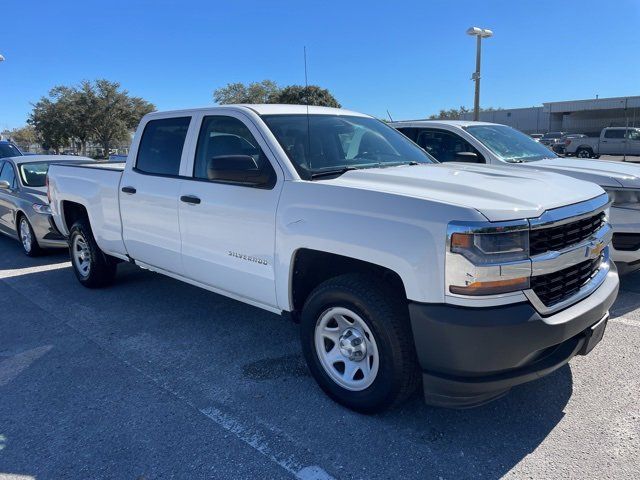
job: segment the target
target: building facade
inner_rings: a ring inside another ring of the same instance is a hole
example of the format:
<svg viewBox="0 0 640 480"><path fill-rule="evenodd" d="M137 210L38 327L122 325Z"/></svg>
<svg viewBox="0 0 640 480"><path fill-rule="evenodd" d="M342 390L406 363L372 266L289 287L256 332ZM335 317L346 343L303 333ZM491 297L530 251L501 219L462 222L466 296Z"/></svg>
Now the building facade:
<svg viewBox="0 0 640 480"><path fill-rule="evenodd" d="M589 135L599 135L602 128L612 126L640 126L640 95L629 97L599 98L594 99L543 103L543 106L535 107L498 110L480 113L480 120L508 125L527 133L543 133L553 131L562 131L570 133L583 133ZM470 111L461 118L465 120L472 120L474 114Z"/></svg>

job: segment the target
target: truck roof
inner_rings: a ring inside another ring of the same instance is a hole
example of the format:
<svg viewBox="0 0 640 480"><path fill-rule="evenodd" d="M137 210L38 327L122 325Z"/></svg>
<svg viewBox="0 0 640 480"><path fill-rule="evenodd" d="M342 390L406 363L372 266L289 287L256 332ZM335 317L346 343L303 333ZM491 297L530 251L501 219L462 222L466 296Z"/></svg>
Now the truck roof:
<svg viewBox="0 0 640 480"><path fill-rule="evenodd" d="M40 162L54 163L60 161L69 162L67 161L86 162L93 162L94 160L88 157L65 155L26 155L24 156L7 157L2 160L7 160L22 164L27 163L42 163Z"/></svg>
<svg viewBox="0 0 640 480"><path fill-rule="evenodd" d="M192 114L198 112L212 112L228 110L244 110L251 111L259 115L287 115L306 114L308 108L308 113L314 115L343 115L363 117L370 117L361 113L340 108L300 105L278 104L229 104L225 105L198 108L167 111L161 111L150 113L149 117L158 116L165 116L168 114Z"/></svg>

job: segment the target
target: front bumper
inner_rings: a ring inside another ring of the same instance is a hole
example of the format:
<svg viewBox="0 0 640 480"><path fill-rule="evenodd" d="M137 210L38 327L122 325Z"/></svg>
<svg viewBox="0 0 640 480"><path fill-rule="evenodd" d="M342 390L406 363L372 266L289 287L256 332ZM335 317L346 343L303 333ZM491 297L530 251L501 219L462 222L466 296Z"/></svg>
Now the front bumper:
<svg viewBox="0 0 640 480"><path fill-rule="evenodd" d="M28 217L39 245L44 248L65 248L68 246L67 241L57 229L51 215L35 213Z"/></svg>
<svg viewBox="0 0 640 480"><path fill-rule="evenodd" d="M630 240L629 236L636 236L640 239L640 212L637 210L612 207L610 211L610 222L614 231L613 241L611 247L611 257L617 264L621 275L640 269L640 247L628 247L636 242ZM627 236L624 242L619 237L621 234Z"/></svg>
<svg viewBox="0 0 640 480"><path fill-rule="evenodd" d="M506 392L512 387L541 377L561 367L580 351L592 326L605 318L618 293L619 282L616 268L612 267L603 283L587 298L551 316L542 317L529 302L494 307L474 308L443 304L430 304L410 303L409 310L418 359L422 372L426 403L439 406L468 407L484 403Z"/></svg>

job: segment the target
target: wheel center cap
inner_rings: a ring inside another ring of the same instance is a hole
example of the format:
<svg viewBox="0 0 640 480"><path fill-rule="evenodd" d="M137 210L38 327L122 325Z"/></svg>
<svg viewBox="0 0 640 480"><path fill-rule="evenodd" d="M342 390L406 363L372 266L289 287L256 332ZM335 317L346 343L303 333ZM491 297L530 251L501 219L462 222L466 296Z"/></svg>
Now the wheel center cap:
<svg viewBox="0 0 640 480"><path fill-rule="evenodd" d="M352 328L348 328L339 336L339 347L342 355L353 361L361 361L366 357L367 349L364 335L359 330Z"/></svg>

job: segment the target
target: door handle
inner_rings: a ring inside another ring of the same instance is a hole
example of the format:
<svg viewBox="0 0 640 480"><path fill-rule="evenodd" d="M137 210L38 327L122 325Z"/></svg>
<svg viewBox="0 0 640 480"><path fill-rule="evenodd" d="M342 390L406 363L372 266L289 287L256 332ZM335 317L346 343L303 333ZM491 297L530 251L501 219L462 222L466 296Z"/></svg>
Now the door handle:
<svg viewBox="0 0 640 480"><path fill-rule="evenodd" d="M124 186L126 187L122 187L121 191L128 194L134 194L137 192L136 188L129 186Z"/></svg>
<svg viewBox="0 0 640 480"><path fill-rule="evenodd" d="M185 203L192 204L200 204L201 202L200 198L190 195L180 196L180 200Z"/></svg>

